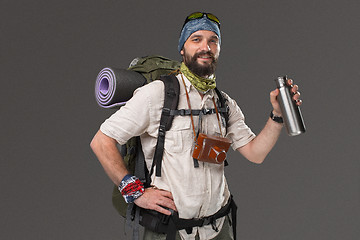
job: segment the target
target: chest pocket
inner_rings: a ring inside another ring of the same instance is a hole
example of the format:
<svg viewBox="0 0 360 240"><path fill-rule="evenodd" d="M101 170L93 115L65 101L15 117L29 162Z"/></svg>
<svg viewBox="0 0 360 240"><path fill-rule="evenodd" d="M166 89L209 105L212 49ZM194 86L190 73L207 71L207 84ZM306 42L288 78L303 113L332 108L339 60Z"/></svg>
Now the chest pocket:
<svg viewBox="0 0 360 240"><path fill-rule="evenodd" d="M171 129L166 132L164 148L168 153L178 153L183 152L188 150L192 148L193 142L193 132L191 124L191 121L189 116L178 116L174 118Z"/></svg>
<svg viewBox="0 0 360 240"><path fill-rule="evenodd" d="M224 122L222 116L219 117L222 117L218 119L216 115L217 114L213 114L204 116L203 117L201 124L201 132L206 134L211 135L225 137L226 129L226 127L223 122ZM219 121L220 119L220 123L219 125ZM220 129L221 126L221 131Z"/></svg>

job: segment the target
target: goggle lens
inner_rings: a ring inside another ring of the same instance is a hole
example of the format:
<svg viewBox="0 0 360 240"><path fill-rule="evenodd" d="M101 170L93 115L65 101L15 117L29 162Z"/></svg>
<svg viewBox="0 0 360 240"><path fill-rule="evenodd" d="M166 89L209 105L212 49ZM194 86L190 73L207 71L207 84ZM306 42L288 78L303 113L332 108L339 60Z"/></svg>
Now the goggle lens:
<svg viewBox="0 0 360 240"><path fill-rule="evenodd" d="M210 13L206 14L206 16L211 20L215 22L219 25L220 25L220 22L218 18L214 15Z"/></svg>
<svg viewBox="0 0 360 240"><path fill-rule="evenodd" d="M185 24L184 22L184 25L188 22L195 19L199 19L204 17L204 15L210 20L214 22L218 25L219 28L220 26L220 22L218 18L214 15L210 13L196 12L191 14L186 18Z"/></svg>

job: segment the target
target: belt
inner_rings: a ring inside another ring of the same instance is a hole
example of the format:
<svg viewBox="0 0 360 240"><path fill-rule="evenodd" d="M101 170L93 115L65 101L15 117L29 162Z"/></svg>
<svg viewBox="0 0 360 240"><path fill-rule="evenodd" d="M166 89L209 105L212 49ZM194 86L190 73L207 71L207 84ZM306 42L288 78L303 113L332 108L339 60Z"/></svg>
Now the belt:
<svg viewBox="0 0 360 240"><path fill-rule="evenodd" d="M227 215L231 212L231 216L232 220L231 223L233 230L234 240L236 240L236 215L237 207L232 197L231 197L227 204L214 214L213 215L197 219L185 219L179 218L178 213L174 211L169 220L168 226L166 231L167 235L166 240L175 240L176 232L184 228L189 235L192 231L192 227L200 227L211 224L215 231L219 231L215 225L215 220Z"/></svg>

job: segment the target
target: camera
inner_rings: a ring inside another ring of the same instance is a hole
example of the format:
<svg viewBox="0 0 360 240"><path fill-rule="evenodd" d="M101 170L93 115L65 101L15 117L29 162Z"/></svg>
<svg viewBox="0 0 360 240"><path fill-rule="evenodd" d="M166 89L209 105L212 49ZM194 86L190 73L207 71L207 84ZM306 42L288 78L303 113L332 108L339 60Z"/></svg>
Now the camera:
<svg viewBox="0 0 360 240"><path fill-rule="evenodd" d="M225 160L227 156L227 152L231 144L231 141L227 138L200 133L195 144L192 157L197 160L200 161L219 164L222 164Z"/></svg>

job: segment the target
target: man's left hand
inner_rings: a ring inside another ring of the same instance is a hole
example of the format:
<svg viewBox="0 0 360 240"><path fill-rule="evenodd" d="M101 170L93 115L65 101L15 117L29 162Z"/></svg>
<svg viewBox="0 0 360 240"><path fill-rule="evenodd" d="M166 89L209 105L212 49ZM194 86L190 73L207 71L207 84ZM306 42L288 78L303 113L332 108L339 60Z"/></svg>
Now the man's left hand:
<svg viewBox="0 0 360 240"><path fill-rule="evenodd" d="M279 94L279 89L275 89L274 91L270 92L270 101L272 105L273 109L273 114L276 116L282 116L281 108L277 99L277 97ZM289 86L291 86L291 91L293 94L293 99L296 103L297 106L299 106L302 104L302 100L300 98L300 92L297 90L299 89L298 85L294 85L292 79L288 79L286 83Z"/></svg>

